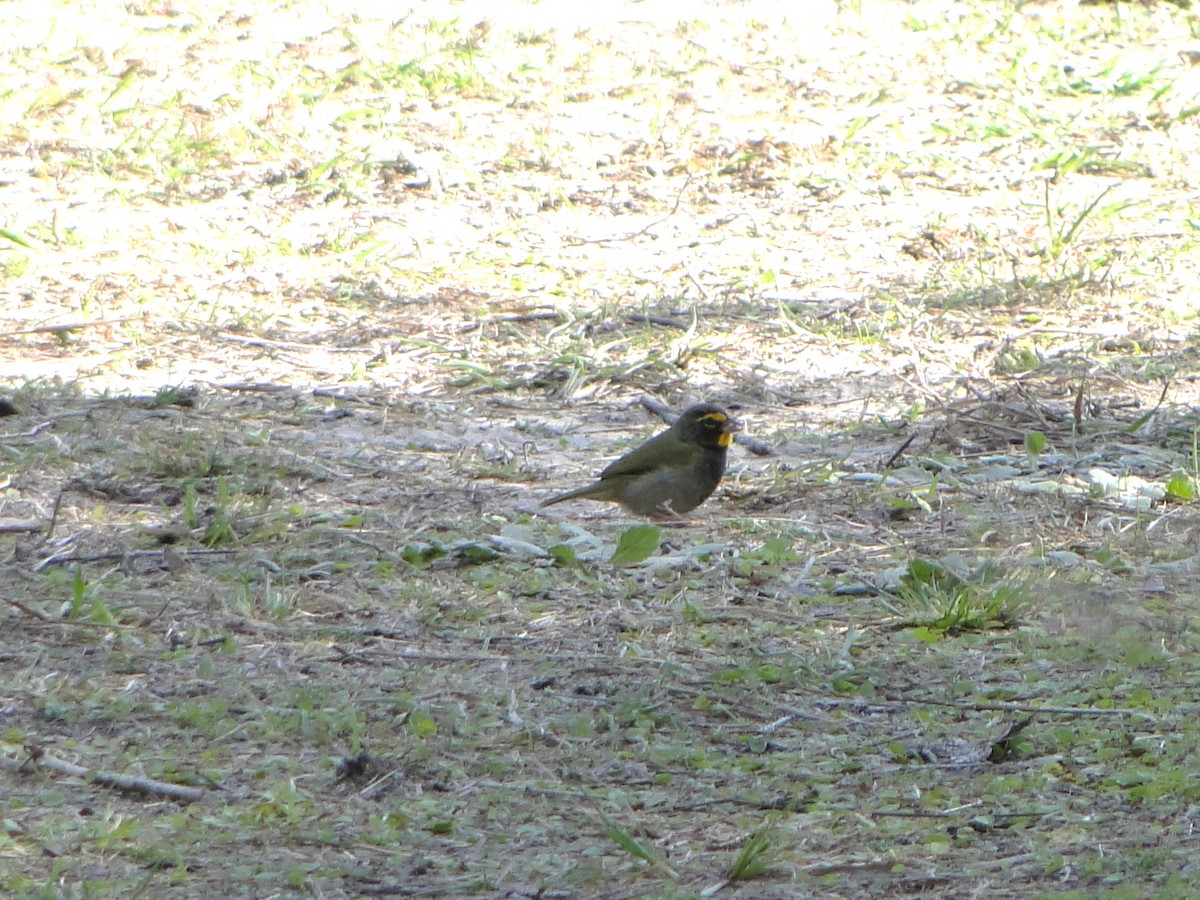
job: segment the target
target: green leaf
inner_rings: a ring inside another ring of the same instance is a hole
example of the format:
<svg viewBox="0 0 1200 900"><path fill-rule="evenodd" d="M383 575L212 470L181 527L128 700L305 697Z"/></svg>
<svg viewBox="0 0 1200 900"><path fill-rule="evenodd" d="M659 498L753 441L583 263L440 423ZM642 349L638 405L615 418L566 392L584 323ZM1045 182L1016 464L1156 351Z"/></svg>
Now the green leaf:
<svg viewBox="0 0 1200 900"><path fill-rule="evenodd" d="M425 567L435 560L445 555L445 549L436 543L428 545L406 545L401 552L401 558L406 562L418 567Z"/></svg>
<svg viewBox="0 0 1200 900"><path fill-rule="evenodd" d="M660 531L657 527L650 525L636 525L623 532L610 562L613 566L630 566L641 562L657 551L660 545Z"/></svg>
<svg viewBox="0 0 1200 900"><path fill-rule="evenodd" d="M18 233L5 228L0 228L0 236L10 241L18 244L29 249L33 249L32 245Z"/></svg>
<svg viewBox="0 0 1200 900"><path fill-rule="evenodd" d="M554 561L555 565L572 568L577 567L579 562L576 552L572 546L565 544L559 544L546 548Z"/></svg>
<svg viewBox="0 0 1200 900"><path fill-rule="evenodd" d="M763 826L755 832L740 850L727 875L728 881L743 881L752 879L767 871L770 866L770 857L773 844L771 827Z"/></svg>
<svg viewBox="0 0 1200 900"><path fill-rule="evenodd" d="M780 535L765 541L760 552L764 562L770 565L777 565L781 563L794 561L798 558L793 552L794 540Z"/></svg>
<svg viewBox="0 0 1200 900"><path fill-rule="evenodd" d="M904 580L909 584L929 586L937 590L948 590L965 586L965 581L942 566L932 561L921 558L915 558L909 563Z"/></svg>
<svg viewBox="0 0 1200 900"><path fill-rule="evenodd" d="M1144 426L1155 414L1157 407L1149 410L1135 420L1128 426L1122 429L1122 433L1129 434L1134 434Z"/></svg>
<svg viewBox="0 0 1200 900"><path fill-rule="evenodd" d="M408 726L418 738L425 739L433 737L437 732L437 725L434 719L424 710L416 709L410 715L408 721Z"/></svg>
<svg viewBox="0 0 1200 900"><path fill-rule="evenodd" d="M1039 455L1045 450L1046 440L1044 433L1040 431L1029 431L1024 438L1024 445L1026 450L1030 455L1035 456Z"/></svg>
<svg viewBox="0 0 1200 900"><path fill-rule="evenodd" d="M1182 472L1178 472L1171 477L1166 486L1166 492L1169 497L1179 500L1192 500L1196 499L1196 494L1195 487L1189 477Z"/></svg>
<svg viewBox="0 0 1200 900"><path fill-rule="evenodd" d="M499 558L499 554L491 548L481 544L475 543L471 543L459 548L459 555L464 563L470 565L476 565L492 561Z"/></svg>
<svg viewBox="0 0 1200 900"><path fill-rule="evenodd" d="M613 842L630 855L649 863L654 864L658 862L657 856L651 848L640 843L630 834L601 811L596 810L602 821L602 830ZM652 526L635 526L643 528Z"/></svg>

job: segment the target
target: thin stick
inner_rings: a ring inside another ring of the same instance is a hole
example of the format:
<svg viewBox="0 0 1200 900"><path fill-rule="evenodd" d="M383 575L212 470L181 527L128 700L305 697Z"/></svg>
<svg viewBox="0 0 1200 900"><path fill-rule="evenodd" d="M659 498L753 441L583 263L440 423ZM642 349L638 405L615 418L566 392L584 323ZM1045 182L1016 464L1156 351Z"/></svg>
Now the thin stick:
<svg viewBox="0 0 1200 900"><path fill-rule="evenodd" d="M7 441L13 441L22 438L29 438L34 437L47 428L49 428L53 423L49 421L45 421L34 426L26 432L13 434L0 434L0 440Z"/></svg>
<svg viewBox="0 0 1200 900"><path fill-rule="evenodd" d="M163 550L144 550L142 551L115 551L103 553L84 555L53 555L43 560L34 567L34 572L39 572L48 566L72 563L89 563L109 561L121 561L155 557L162 558ZM189 559L196 557L206 556L229 555L235 551L229 550L189 550L187 555Z"/></svg>
<svg viewBox="0 0 1200 900"><path fill-rule="evenodd" d="M12 598L5 598L8 604L30 616L44 622L52 621L43 614L37 610L24 604L23 602Z"/></svg>
<svg viewBox="0 0 1200 900"><path fill-rule="evenodd" d="M116 788L120 790L154 794L188 802L200 799L204 793L201 789L138 777L121 775L102 771L92 771L46 754L36 749L27 748L30 752L30 758L24 762L0 756L0 767L16 772L24 771L30 766L45 768L58 773L76 777L88 778L96 783Z"/></svg>
<svg viewBox="0 0 1200 900"><path fill-rule="evenodd" d="M38 326L26 329L0 333L1 338L30 334L63 332L103 326L121 324L133 321L140 321L145 320L143 316L112 319Z"/></svg>
<svg viewBox="0 0 1200 900"><path fill-rule="evenodd" d="M890 469L904 453L917 437L916 432L913 432L895 451L883 466L884 469Z"/></svg>
<svg viewBox="0 0 1200 900"><path fill-rule="evenodd" d="M910 704L938 706L973 711L1018 712L1040 714L1094 716L1122 716L1157 721L1155 717L1147 713L1133 709L1113 708L1043 706L1009 703L990 704L976 703L961 703L937 700L900 698L889 702L899 704Z"/></svg>
<svg viewBox="0 0 1200 900"><path fill-rule="evenodd" d="M0 533L24 533L41 531L45 524L44 520L35 518L27 518L23 519L11 518L2 518L0 521Z"/></svg>
<svg viewBox="0 0 1200 900"><path fill-rule="evenodd" d="M650 324L679 329L686 332L690 326L664 316L640 314L627 314L624 319L633 324Z"/></svg>
<svg viewBox="0 0 1200 900"><path fill-rule="evenodd" d="M617 241L628 241L633 240L645 234L655 227L667 221L677 212L692 181L692 176L688 175L683 186L679 190L672 209L662 217L648 224L640 230L628 234L623 237L610 237L591 239L575 237L567 237L568 241L574 245L591 244L604 244Z"/></svg>
<svg viewBox="0 0 1200 900"><path fill-rule="evenodd" d="M42 547L51 540L53 534L55 529L64 493L64 489L60 488L55 500L50 521L45 534L41 542Z"/></svg>

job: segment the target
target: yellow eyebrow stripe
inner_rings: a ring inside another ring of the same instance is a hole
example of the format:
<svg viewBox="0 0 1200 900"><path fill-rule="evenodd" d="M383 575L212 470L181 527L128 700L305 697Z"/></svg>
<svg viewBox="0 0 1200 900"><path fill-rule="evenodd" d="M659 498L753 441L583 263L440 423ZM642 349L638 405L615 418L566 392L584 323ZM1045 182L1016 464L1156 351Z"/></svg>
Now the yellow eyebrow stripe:
<svg viewBox="0 0 1200 900"><path fill-rule="evenodd" d="M704 415L702 419L715 421L723 424L727 421L727 417L723 413L715 412Z"/></svg>

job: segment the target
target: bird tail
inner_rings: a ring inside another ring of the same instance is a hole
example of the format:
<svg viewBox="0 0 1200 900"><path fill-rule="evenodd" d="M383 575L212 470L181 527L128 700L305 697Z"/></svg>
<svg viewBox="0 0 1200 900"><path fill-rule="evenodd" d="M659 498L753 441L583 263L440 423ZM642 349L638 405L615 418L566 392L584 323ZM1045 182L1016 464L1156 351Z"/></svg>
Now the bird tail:
<svg viewBox="0 0 1200 900"><path fill-rule="evenodd" d="M554 496L540 503L538 507L545 507L565 501L582 497L592 496L596 488L596 485L589 485Z"/></svg>

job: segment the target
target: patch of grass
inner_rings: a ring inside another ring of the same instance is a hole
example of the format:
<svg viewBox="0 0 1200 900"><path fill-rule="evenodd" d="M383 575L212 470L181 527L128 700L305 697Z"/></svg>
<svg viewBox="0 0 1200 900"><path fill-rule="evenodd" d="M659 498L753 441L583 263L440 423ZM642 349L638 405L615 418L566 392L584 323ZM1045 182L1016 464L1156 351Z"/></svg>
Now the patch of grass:
<svg viewBox="0 0 1200 900"><path fill-rule="evenodd" d="M914 559L909 564L895 596L894 612L907 617L919 639L937 640L942 636L953 636L966 633L1014 627L1034 606L1030 583L1011 581L989 584L959 576L942 565L922 559Z"/></svg>

